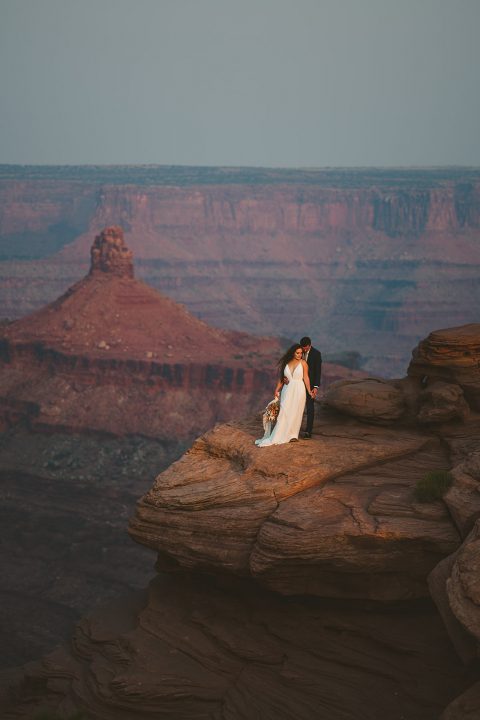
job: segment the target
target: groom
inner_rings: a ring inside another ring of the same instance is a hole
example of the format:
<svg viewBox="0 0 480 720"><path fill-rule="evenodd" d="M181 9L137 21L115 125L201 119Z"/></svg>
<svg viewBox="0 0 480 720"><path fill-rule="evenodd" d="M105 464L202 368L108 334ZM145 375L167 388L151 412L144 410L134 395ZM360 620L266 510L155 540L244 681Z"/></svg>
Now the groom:
<svg viewBox="0 0 480 720"><path fill-rule="evenodd" d="M301 338L300 343L303 353L303 359L307 362L308 368L308 373L311 387L313 392L313 398L307 394L306 406L307 412L307 421L306 430L303 436L306 439L311 438L314 418L314 400L320 387L322 359L321 352L314 348L313 349L310 337L306 336Z"/></svg>

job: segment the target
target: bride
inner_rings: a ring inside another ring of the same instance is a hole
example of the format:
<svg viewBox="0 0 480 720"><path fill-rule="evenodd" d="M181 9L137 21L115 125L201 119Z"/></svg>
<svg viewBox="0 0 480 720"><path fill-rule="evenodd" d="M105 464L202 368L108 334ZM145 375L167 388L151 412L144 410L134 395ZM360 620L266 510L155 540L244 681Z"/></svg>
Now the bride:
<svg viewBox="0 0 480 720"><path fill-rule="evenodd" d="M280 396L280 408L276 424L271 434L255 441L255 444L261 447L285 443L298 440L299 433L306 401L306 392L313 397L308 376L308 365L302 358L302 347L298 344L293 344L280 360L278 364L280 371L279 380L275 389L275 397Z"/></svg>

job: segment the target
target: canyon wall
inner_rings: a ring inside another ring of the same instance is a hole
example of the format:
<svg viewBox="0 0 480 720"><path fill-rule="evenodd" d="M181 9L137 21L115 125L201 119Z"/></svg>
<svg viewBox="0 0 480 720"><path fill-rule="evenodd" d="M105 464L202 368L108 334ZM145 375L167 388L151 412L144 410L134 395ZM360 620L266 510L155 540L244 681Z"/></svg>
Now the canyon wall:
<svg viewBox="0 0 480 720"><path fill-rule="evenodd" d="M312 438L259 449L254 443L259 423L253 417L213 428L195 442L179 460L162 472L138 503L128 529L132 538L157 553L157 575L146 590L96 610L78 623L69 644L30 664L4 675L0 687L6 720L26 720L41 708L68 717L78 710L100 720L143 720L150 717L215 720L271 720L377 720L383 717L414 720L472 720L480 715L480 687L478 662L480 601L478 574L480 555L480 407L475 390L480 387L480 323L433 332L415 349L407 377L400 380L358 378L329 386L316 415ZM418 492L432 478L449 478L449 487L431 481L429 498Z"/></svg>
<svg viewBox="0 0 480 720"><path fill-rule="evenodd" d="M221 327L293 338L308 332L325 353L351 349L359 350L369 371L398 374L408 361L411 347L432 328L476 321L480 293L480 171L470 169L422 170L353 170L307 171L201 168L4 168L0 174L2 260L0 301L5 316L16 317L55 297L83 273L91 236L106 224L120 224L137 259L137 275L209 323Z"/></svg>

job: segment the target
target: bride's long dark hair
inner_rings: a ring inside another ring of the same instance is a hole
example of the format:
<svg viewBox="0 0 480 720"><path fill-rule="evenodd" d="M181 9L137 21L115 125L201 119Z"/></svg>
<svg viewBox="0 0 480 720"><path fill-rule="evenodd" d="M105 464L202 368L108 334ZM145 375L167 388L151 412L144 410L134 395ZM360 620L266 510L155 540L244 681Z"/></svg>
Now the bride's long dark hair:
<svg viewBox="0 0 480 720"><path fill-rule="evenodd" d="M283 377L286 365L294 358L294 355L297 350L302 348L301 344L295 343L297 344L292 345L281 358L278 363L280 381Z"/></svg>

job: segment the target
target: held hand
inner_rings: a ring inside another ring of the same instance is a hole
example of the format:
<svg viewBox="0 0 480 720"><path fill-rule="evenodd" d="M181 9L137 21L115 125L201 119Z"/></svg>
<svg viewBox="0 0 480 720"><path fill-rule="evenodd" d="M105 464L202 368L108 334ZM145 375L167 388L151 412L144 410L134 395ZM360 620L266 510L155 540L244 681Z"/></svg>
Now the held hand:
<svg viewBox="0 0 480 720"><path fill-rule="evenodd" d="M283 382L286 385L290 384L289 383L289 379L285 376L284 375Z"/></svg>
<svg viewBox="0 0 480 720"><path fill-rule="evenodd" d="M316 387L312 389L311 394L312 398L316 398L318 391L318 387L317 389Z"/></svg>

